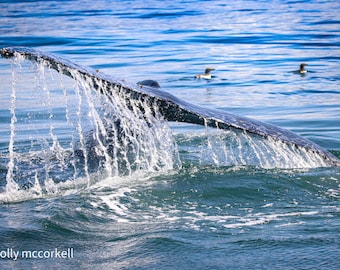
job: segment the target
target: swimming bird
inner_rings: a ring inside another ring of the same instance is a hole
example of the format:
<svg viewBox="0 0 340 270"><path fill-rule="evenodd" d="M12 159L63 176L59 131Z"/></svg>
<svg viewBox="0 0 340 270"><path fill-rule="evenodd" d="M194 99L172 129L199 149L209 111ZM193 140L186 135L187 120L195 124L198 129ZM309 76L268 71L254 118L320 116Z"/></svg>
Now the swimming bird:
<svg viewBox="0 0 340 270"><path fill-rule="evenodd" d="M200 79L211 79L211 75L210 72L216 69L212 68L207 68L206 67L205 72L204 74L199 74L195 76L195 78Z"/></svg>
<svg viewBox="0 0 340 270"><path fill-rule="evenodd" d="M300 66L300 68L298 72L301 74L303 74L307 73L307 69L306 71L304 67L308 64L304 63L301 63Z"/></svg>

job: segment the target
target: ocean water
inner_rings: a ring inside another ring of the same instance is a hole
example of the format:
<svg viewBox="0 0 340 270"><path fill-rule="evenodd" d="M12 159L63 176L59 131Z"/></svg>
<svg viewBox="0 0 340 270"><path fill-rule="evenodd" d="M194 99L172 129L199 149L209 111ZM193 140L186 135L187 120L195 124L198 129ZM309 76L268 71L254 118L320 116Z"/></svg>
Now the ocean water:
<svg viewBox="0 0 340 270"><path fill-rule="evenodd" d="M269 153L258 159L269 142L262 139L251 152L249 147L257 138L181 123L166 123L161 116L148 114L148 110L158 111L150 104L145 104L145 117L140 117L141 111L126 109L120 96L109 99L93 92L90 85L84 80L75 81L44 66L19 59L0 59L0 269L90 269L94 267L104 269L340 269L340 168L319 166L313 161L302 163L294 156L283 156ZM51 53L132 83L147 79L157 80L164 90L191 103L261 120L292 131L314 142L340 158L340 23L338 16L340 5L338 1L199 1L0 1L0 47L25 46ZM109 149L106 128L118 124L124 135ZM193 77L208 67L214 68L212 80L198 80ZM307 63L305 75L295 73L301 62ZM239 142L233 149L225 146Z"/></svg>

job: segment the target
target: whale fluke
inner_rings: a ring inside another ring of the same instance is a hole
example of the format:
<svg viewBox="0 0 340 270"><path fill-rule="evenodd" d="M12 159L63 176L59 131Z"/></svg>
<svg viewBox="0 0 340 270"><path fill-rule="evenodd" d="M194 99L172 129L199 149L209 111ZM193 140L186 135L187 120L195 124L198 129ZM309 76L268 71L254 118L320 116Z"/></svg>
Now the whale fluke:
<svg viewBox="0 0 340 270"><path fill-rule="evenodd" d="M158 106L160 112L166 121L184 122L202 125L207 125L216 128L228 130L239 130L285 143L292 146L310 151L322 157L329 166L340 166L340 160L329 152L318 145L292 132L267 123L245 117L235 115L222 110L210 109L195 105L185 101L157 87L152 87L149 82L140 85L132 84L119 80L90 68L81 66L55 55L23 47L11 47L7 48L3 48L0 53L2 57L9 58L17 56L21 56L29 60L37 62L43 61L55 70L75 79L73 71L77 71L82 76L87 79L92 81L94 88L103 94L112 95L123 93L128 94L130 99L143 100L148 100ZM101 87L98 87L99 83L105 86L105 94Z"/></svg>
<svg viewBox="0 0 340 270"><path fill-rule="evenodd" d="M145 80L137 82L137 85L142 86L146 86L154 88L161 88L161 87L157 81L153 80Z"/></svg>

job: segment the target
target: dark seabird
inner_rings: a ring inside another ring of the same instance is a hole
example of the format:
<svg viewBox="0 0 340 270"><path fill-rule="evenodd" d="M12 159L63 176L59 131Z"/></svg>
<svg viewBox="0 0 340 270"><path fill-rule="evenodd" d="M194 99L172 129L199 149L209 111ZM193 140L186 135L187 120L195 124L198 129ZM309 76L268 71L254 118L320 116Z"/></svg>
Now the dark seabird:
<svg viewBox="0 0 340 270"><path fill-rule="evenodd" d="M211 75L210 72L216 69L212 68L208 68L206 69L204 74L199 74L195 76L196 78L201 79L211 79Z"/></svg>
<svg viewBox="0 0 340 270"><path fill-rule="evenodd" d="M307 71L304 67L308 64L305 63L301 63L300 65L300 69L297 71L301 74L303 74L307 73Z"/></svg>

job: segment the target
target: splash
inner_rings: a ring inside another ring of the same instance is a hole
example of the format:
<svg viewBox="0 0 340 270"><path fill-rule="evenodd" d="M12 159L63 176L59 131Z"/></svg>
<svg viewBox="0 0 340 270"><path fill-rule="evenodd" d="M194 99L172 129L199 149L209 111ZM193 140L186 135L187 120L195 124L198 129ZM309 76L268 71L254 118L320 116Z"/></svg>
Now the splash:
<svg viewBox="0 0 340 270"><path fill-rule="evenodd" d="M263 168L308 168L328 166L326 158L310 149L320 150L316 146L308 147L298 147L299 144L290 144L275 137L265 136L237 128L219 129L219 121L212 127L213 117L208 113L207 119L202 108L200 110L204 124L203 132L174 136L163 116L165 108L160 108L160 102L152 95L137 95L132 91L122 90L108 81L79 70L66 65L60 66L58 61L53 62L38 58L32 63L26 60L17 52L11 62L12 84L9 88L10 96L6 110L2 109L9 133L1 130L5 124L1 123L0 133L9 137L0 140L0 190L0 201L14 201L18 197L32 198L60 194L67 190L76 190L89 187L105 179L119 179L126 177L156 172L162 174L181 167L183 162L193 162L202 165L227 166L255 166ZM193 117L189 111L198 107L188 105L188 118ZM228 115L233 123L234 116Z"/></svg>
<svg viewBox="0 0 340 270"><path fill-rule="evenodd" d="M99 87L101 93L106 93L108 86L99 81L88 80L74 70L70 70L75 81L49 68L43 60L33 64L24 61L19 55L12 60L12 80L11 99L7 114L10 129L8 146L4 147L5 143L1 144L0 155L1 169L2 175L5 175L6 183L2 183L4 197L15 194L18 190L28 192L38 197L44 194L57 194L65 186L72 186L77 189L82 186L88 187L102 179L127 176L137 172L158 172L163 173L181 166L176 145L169 127L158 111L158 107L149 100L133 100L126 94L115 95L101 94L93 89Z"/></svg>
<svg viewBox="0 0 340 270"><path fill-rule="evenodd" d="M240 131L224 130L218 130L206 127L205 133L201 147L200 164L212 164L219 166L253 166L267 169L278 168L284 169L297 168L305 168L327 167L327 164L324 159L312 152L302 148L295 147L269 137L265 139L262 137Z"/></svg>
<svg viewBox="0 0 340 270"><path fill-rule="evenodd" d="M311 151L281 142L269 137L265 138L257 135L238 130L223 130L205 125L203 128L191 126L192 130L188 132L176 134L176 139L182 162L198 163L203 166L231 167L235 169L247 166L264 169L307 169L321 167L328 167L327 162L321 157Z"/></svg>

